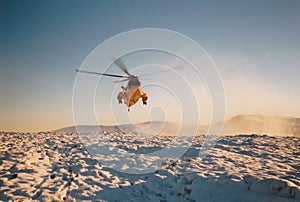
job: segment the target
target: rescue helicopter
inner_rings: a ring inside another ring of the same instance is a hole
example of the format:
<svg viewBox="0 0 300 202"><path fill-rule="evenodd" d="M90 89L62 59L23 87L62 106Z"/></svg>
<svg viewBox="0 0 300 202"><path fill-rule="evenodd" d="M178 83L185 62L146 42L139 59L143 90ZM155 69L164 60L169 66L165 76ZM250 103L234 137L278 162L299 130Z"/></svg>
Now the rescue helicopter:
<svg viewBox="0 0 300 202"><path fill-rule="evenodd" d="M94 72L83 70L76 69L77 72L93 74L101 75L106 76L120 78L124 78L121 80L115 82L123 82L128 81L127 85L126 87L122 86L122 91L118 93L117 98L119 104L123 103L127 106L128 110L129 111L130 111L130 107L137 103L140 98L141 98L143 105L147 105L148 95L142 90L141 83L139 80L139 77L129 73L128 69L120 58L114 61L114 63L127 75L120 75L104 73Z"/></svg>

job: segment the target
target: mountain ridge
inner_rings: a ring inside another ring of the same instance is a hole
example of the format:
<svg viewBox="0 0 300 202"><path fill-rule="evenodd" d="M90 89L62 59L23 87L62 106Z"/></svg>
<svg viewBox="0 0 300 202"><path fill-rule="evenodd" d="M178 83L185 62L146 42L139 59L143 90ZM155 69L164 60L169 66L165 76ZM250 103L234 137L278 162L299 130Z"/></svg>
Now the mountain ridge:
<svg viewBox="0 0 300 202"><path fill-rule="evenodd" d="M278 136L291 136L300 137L300 118L295 117L283 116L262 115L250 114L241 114L233 117L225 121L222 133L222 135L228 135L251 134L265 135ZM103 131L116 132L131 132L137 129L140 130L150 132L151 134L170 135L176 135L176 131L179 131L179 126L170 122L155 121L149 122L143 122L134 124L110 125L85 125L71 126L52 131L55 132L63 132L68 133L85 132L83 133L105 130ZM211 125L198 125L197 135L206 134L210 126ZM195 133L195 127L183 127L181 131L186 134L189 134L189 132ZM219 124L214 124L211 126L215 126Z"/></svg>

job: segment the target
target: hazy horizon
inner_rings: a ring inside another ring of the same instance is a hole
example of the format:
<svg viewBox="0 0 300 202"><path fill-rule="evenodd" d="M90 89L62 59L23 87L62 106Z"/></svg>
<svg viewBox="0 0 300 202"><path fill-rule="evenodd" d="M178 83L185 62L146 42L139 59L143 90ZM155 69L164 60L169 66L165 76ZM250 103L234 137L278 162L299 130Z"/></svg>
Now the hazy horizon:
<svg viewBox="0 0 300 202"><path fill-rule="evenodd" d="M24 132L47 131L74 125L72 110L72 97L74 85L77 74L74 70L80 67L85 59L93 49L106 40L120 33L135 29L146 28L159 28L172 30L188 36L203 47L210 55L218 67L223 80L226 97L226 120L240 114L277 115L296 117L300 117L300 82L299 78L300 38L300 1L284 1L270 0L245 2L235 1L164 1L160 2L122 1L113 2L107 1L42 1L1 1L0 6L1 13L0 82L1 102L0 131L17 131ZM108 78L103 81L104 91L99 88L95 98L96 117L103 125L112 122L111 105L116 112L120 119L126 121L125 117L128 113L125 105L117 106L117 100L113 97L109 106L102 100L101 95L115 96L119 89L112 79ZM133 120L143 122L149 120L148 110L161 103L165 105L168 97L161 99L158 90L146 88L149 95L149 106L143 107L140 103L132 107L131 115ZM202 109L199 123L206 123L210 121L211 105L207 92L203 86L192 86L198 89L202 99L200 100ZM154 52L149 55L128 55L123 61L133 70L138 65L145 63L150 64L153 60L161 61ZM167 56L160 62L167 65L176 66L178 61L166 60ZM159 112L154 111L152 115L156 120L164 116ZM168 76L164 74L151 77L157 80L162 80ZM113 67L107 72L120 73L119 69ZM184 68L177 72L185 74ZM98 78L91 75L91 79ZM148 85L147 80L143 84ZM174 83L169 84L176 87Z"/></svg>

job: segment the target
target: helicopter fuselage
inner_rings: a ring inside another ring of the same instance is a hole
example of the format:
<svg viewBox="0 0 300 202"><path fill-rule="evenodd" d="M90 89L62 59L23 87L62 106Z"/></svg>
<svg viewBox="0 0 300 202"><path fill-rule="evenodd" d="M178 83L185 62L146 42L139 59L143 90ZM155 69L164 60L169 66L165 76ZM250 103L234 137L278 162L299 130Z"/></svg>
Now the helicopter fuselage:
<svg viewBox="0 0 300 202"><path fill-rule="evenodd" d="M146 93L142 90L140 82L137 77L133 77L129 79L129 81L127 87L122 87L123 91L118 94L117 98L120 104L121 104L123 100L124 102L127 106L129 111L131 106L137 103L140 98L141 98L144 105L148 104L147 103L148 97Z"/></svg>

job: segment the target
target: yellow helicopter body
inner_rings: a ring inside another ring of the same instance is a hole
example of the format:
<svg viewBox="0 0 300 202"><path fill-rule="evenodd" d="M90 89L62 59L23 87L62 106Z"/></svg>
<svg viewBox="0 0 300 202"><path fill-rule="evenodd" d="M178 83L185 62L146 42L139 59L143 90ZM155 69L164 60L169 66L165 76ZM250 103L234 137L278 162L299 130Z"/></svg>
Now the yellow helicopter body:
<svg viewBox="0 0 300 202"><path fill-rule="evenodd" d="M148 97L147 95L142 89L139 81L138 78L134 77L132 79L131 77L126 88L122 86L123 91L118 93L117 99L121 105L124 100L124 103L128 106L128 111L130 111L130 107L137 103L140 98L141 98L144 105L148 104L147 103Z"/></svg>

